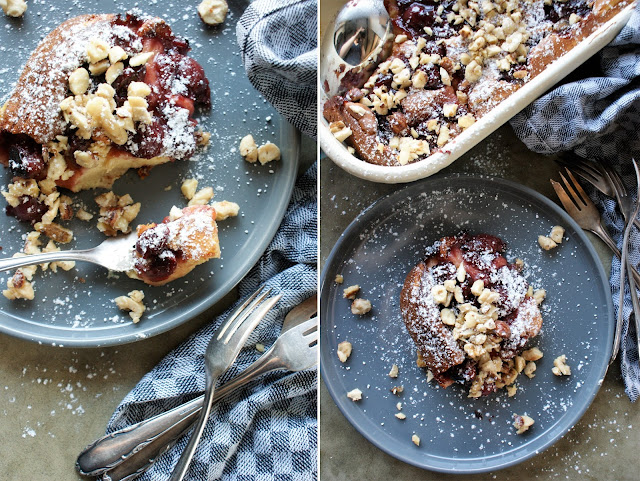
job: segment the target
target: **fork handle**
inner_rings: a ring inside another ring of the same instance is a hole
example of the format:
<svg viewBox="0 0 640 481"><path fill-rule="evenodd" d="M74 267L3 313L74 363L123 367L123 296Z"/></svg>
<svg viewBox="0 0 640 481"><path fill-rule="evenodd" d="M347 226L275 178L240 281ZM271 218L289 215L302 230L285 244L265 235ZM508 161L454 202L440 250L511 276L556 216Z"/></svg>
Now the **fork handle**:
<svg viewBox="0 0 640 481"><path fill-rule="evenodd" d="M80 250L76 251L61 251L37 254L1 259L0 260L0 271L4 271L26 266L58 261L86 261L96 263L98 263L91 254L91 250Z"/></svg>
<svg viewBox="0 0 640 481"><path fill-rule="evenodd" d="M82 475L96 476L123 464L131 464L129 459L133 457L139 458L147 457L146 464L164 452L164 448L168 442L175 442L186 431L192 426L195 416L200 412L204 398L204 394L194 399L161 414L101 437L82 451L76 460L76 468ZM217 390L213 397L212 403L216 402L227 395L260 375L286 367L277 359L271 357L272 348L247 368ZM135 467L129 467L127 475L139 468L140 462L137 460L132 463ZM153 445L154 449L147 449L147 445ZM125 479L120 476L116 479ZM185 423L185 418L190 421Z"/></svg>
<svg viewBox="0 0 640 481"><path fill-rule="evenodd" d="M591 229L589 230L602 240L620 260L622 255L620 250L615 243L608 233L604 229L601 224L598 229ZM631 266L631 272L635 281L636 285L640 286L640 275L635 267Z"/></svg>

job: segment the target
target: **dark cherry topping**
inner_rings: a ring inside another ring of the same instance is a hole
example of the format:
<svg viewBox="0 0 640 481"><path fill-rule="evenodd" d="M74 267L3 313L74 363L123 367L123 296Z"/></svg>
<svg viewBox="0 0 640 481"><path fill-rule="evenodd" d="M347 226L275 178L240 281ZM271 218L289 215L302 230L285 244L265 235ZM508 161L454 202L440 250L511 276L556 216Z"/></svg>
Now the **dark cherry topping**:
<svg viewBox="0 0 640 481"><path fill-rule="evenodd" d="M582 17L586 16L591 10L586 0L568 0L564 2L553 2L549 5L544 5L545 14L548 19L557 24L561 20L568 20L570 16L574 13Z"/></svg>
<svg viewBox="0 0 640 481"><path fill-rule="evenodd" d="M41 180L45 174L45 164L42 155L42 147L29 137L21 135L22 136L15 136L13 142L8 150L9 158L8 165L12 176L27 179L32 179Z"/></svg>
<svg viewBox="0 0 640 481"><path fill-rule="evenodd" d="M132 143L137 146L132 152L135 156L143 158L152 158L159 155L163 152L164 146L163 140L166 134L166 124L164 118L155 116L151 124L139 126L137 131L132 138Z"/></svg>
<svg viewBox="0 0 640 481"><path fill-rule="evenodd" d="M48 207L37 199L29 196L20 196L20 203L15 207L8 205L6 208L6 214L10 216L14 217L23 222L27 222L34 224L41 221L43 215L48 211Z"/></svg>
<svg viewBox="0 0 640 481"><path fill-rule="evenodd" d="M153 282L158 282L168 278L176 270L180 252L173 251L168 247L169 229L167 225L163 223L146 230L140 235L136 244L136 251L139 255L134 262L135 269L139 275Z"/></svg>
<svg viewBox="0 0 640 481"><path fill-rule="evenodd" d="M443 0L439 1L431 0L422 0L418 1L410 0L398 0L397 3L399 11L399 15L393 20L397 28L403 31L411 37L427 36L424 30L425 26L431 28L433 33L433 37L440 38L448 38L455 34L458 29L462 28L462 24L457 26L451 25L446 21L441 23L437 21L438 17L445 19L448 14L453 12L452 7L457 3L453 0ZM440 5L444 9L439 16L437 12Z"/></svg>

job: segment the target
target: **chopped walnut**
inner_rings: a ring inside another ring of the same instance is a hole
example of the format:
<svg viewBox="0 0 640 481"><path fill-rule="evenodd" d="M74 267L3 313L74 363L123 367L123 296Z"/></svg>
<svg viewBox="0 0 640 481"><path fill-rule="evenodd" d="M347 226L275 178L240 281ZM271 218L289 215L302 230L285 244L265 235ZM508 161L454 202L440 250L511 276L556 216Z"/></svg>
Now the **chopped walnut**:
<svg viewBox="0 0 640 481"><path fill-rule="evenodd" d="M549 236L556 244L561 244L564 236L565 230L562 226L557 225L553 227Z"/></svg>
<svg viewBox="0 0 640 481"><path fill-rule="evenodd" d="M356 388L352 390L347 393L347 397L353 401L358 401L362 399L362 391Z"/></svg>
<svg viewBox="0 0 640 481"><path fill-rule="evenodd" d="M240 142L239 150L241 155L249 162L253 163L258 160L258 149L256 144L252 135L249 134L242 138Z"/></svg>
<svg viewBox="0 0 640 481"><path fill-rule="evenodd" d="M343 290L343 298L350 299L354 300L357 294L360 290L360 286L356 284L357 285L352 285L348 287Z"/></svg>
<svg viewBox="0 0 640 481"><path fill-rule="evenodd" d="M181 188L182 193L187 200L191 200L194 196L197 190L198 180L194 178L190 178L183 181Z"/></svg>
<svg viewBox="0 0 640 481"><path fill-rule="evenodd" d="M329 126L331 132L338 141L343 142L352 135L352 130L345 125L343 121L332 122Z"/></svg>
<svg viewBox="0 0 640 481"><path fill-rule="evenodd" d="M204 0L197 6L197 11L203 22L209 25L218 25L223 23L226 17L228 10L228 6L226 0Z"/></svg>
<svg viewBox="0 0 640 481"><path fill-rule="evenodd" d="M541 248L548 251L556 247L557 247L557 243L550 238L549 237L540 235L539 237L538 235L538 242Z"/></svg>
<svg viewBox="0 0 640 481"><path fill-rule="evenodd" d="M13 17L21 17L25 13L27 9L27 3L23 0L0 0L0 6L3 10L6 15Z"/></svg>
<svg viewBox="0 0 640 481"><path fill-rule="evenodd" d="M3 291L3 295L8 299L13 300L18 299L33 300L35 296L32 284L26 277L21 269L17 269L12 278L7 281L7 289Z"/></svg>
<svg viewBox="0 0 640 481"><path fill-rule="evenodd" d="M571 375L571 371L570 366L566 364L566 356L564 354L554 359L554 366L552 369L553 374L557 376L561 376L563 375L567 376Z"/></svg>
<svg viewBox="0 0 640 481"><path fill-rule="evenodd" d="M413 443L417 446L421 445L420 444L420 438L415 434L413 434L411 439Z"/></svg>
<svg viewBox="0 0 640 481"><path fill-rule="evenodd" d="M228 201L211 202L211 206L215 209L216 213L216 221L220 221L225 220L230 217L234 217L238 216L239 212L239 206L237 203Z"/></svg>
<svg viewBox="0 0 640 481"><path fill-rule="evenodd" d="M405 420L406 419L406 415L404 413L400 412L394 414L395 417L401 420Z"/></svg>
<svg viewBox="0 0 640 481"><path fill-rule="evenodd" d="M280 160L281 156L280 150L275 143L268 142L258 147L257 153L259 162L264 165L265 164L275 160Z"/></svg>
<svg viewBox="0 0 640 481"><path fill-rule="evenodd" d="M397 378L399 373L399 369L397 365L395 364L393 364L388 376L392 378Z"/></svg>
<svg viewBox="0 0 640 481"><path fill-rule="evenodd" d="M531 361L526 364L524 371L523 371L525 375L531 379L531 378L535 377L536 366L535 362Z"/></svg>
<svg viewBox="0 0 640 481"><path fill-rule="evenodd" d="M54 223L47 223L39 222L34 225L35 230L45 235L51 239L57 242L62 243L69 243L73 238L73 232L69 229L63 227L58 224Z"/></svg>
<svg viewBox="0 0 640 481"><path fill-rule="evenodd" d="M534 292L532 296L535 301L539 305L543 302L546 297L546 290L544 289L539 289Z"/></svg>
<svg viewBox="0 0 640 481"><path fill-rule="evenodd" d="M395 395L398 395L403 392L403 386L395 386L390 389L391 393Z"/></svg>
<svg viewBox="0 0 640 481"><path fill-rule="evenodd" d="M82 68L78 68L71 73L68 80L69 84L69 88L74 95L81 95L85 93L88 89L90 84L89 73L86 69Z"/></svg>
<svg viewBox="0 0 640 481"><path fill-rule="evenodd" d="M346 341L344 341L338 344L337 355L340 361L340 362L345 363L351 354L352 350L352 346L350 342Z"/></svg>
<svg viewBox="0 0 640 481"><path fill-rule="evenodd" d="M94 198L100 209L100 215L97 226L99 230L108 236L115 236L119 232L128 233L132 230L130 224L139 213L141 207L140 203L133 203L133 200L129 194L122 196L118 196L111 191Z"/></svg>
<svg viewBox="0 0 640 481"><path fill-rule="evenodd" d="M517 392L517 386L512 384L506 387L508 396L511 397L515 396L515 395Z"/></svg>
<svg viewBox="0 0 640 481"><path fill-rule="evenodd" d="M351 308L351 312L356 315L362 315L366 314L371 311L372 307L371 302L365 299L357 298L352 303Z"/></svg>
<svg viewBox="0 0 640 481"><path fill-rule="evenodd" d="M344 278L343 275L339 274L337 274L334 280L335 283L338 284L342 284L344 282Z"/></svg>
<svg viewBox="0 0 640 481"><path fill-rule="evenodd" d="M127 296L120 296L113 300L119 309L130 311L129 314L133 321L135 323L139 322L142 314L145 312L146 308L142 301L144 298L144 293L138 289L133 291L129 292Z"/></svg>
<svg viewBox="0 0 640 481"><path fill-rule="evenodd" d="M534 423L534 420L530 417L526 415L521 415L513 414L514 421L513 426L517 429L516 434L522 434L528 430Z"/></svg>
<svg viewBox="0 0 640 481"><path fill-rule="evenodd" d="M522 351L521 357L526 361L536 361L542 358L543 354L541 350L537 347L533 347L533 348L527 350L523 352Z"/></svg>
<svg viewBox="0 0 640 481"><path fill-rule="evenodd" d="M94 216L83 208L80 208L76 213L76 217L81 220L83 221L87 221L91 220Z"/></svg>
<svg viewBox="0 0 640 481"><path fill-rule="evenodd" d="M201 205L205 205L209 203L214 196L214 192L212 187L206 187L201 189L195 193L188 203L188 206Z"/></svg>

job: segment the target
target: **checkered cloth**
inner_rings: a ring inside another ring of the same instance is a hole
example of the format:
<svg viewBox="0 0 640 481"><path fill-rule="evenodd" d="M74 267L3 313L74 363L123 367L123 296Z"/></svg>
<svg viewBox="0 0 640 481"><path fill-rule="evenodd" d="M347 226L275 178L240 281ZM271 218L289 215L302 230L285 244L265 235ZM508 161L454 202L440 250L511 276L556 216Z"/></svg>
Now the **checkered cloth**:
<svg viewBox="0 0 640 481"><path fill-rule="evenodd" d="M257 0L252 2L240 19L237 26L237 36L248 77L256 89L290 122L305 134L315 139L317 134L317 0Z"/></svg>
<svg viewBox="0 0 640 481"><path fill-rule="evenodd" d="M633 167L630 160L633 156L640 161L640 2L630 20L613 42L581 68L578 74L584 78L559 86L532 104L512 119L511 123L520 139L532 150L547 154L563 151L573 150L583 158L607 160L617 168L630 192L636 195L636 183ZM640 396L640 370L634 322L629 322L632 308L628 292L623 307L624 319L620 357L622 373L627 394L633 402ZM605 224L618 246L622 249L623 219L616 207L616 202L591 188L590 195L600 208ZM614 304L619 310L620 261L614 256L612 263L610 281ZM633 264L637 266L640 259L640 233L633 228L629 253Z"/></svg>
<svg viewBox="0 0 640 481"><path fill-rule="evenodd" d="M215 404L186 478L193 481L213 480L240 481L269 480L308 481L317 479L317 372L313 369L296 373L278 371L264 376ZM257 342L270 346L279 334L284 316L290 309L316 292L317 282L317 232L316 165L299 179L283 222L264 255L239 285L240 302L261 285L272 287L274 295L280 293L283 297L252 334L233 367L221 378L222 383L237 374L261 356L254 347ZM107 434L163 412L202 394L205 384L204 353L214 331L236 306L235 305L170 353L130 392L116 410L107 427ZM167 480L188 441L188 436L183 436L176 446L159 458L150 470L138 479L148 481Z"/></svg>

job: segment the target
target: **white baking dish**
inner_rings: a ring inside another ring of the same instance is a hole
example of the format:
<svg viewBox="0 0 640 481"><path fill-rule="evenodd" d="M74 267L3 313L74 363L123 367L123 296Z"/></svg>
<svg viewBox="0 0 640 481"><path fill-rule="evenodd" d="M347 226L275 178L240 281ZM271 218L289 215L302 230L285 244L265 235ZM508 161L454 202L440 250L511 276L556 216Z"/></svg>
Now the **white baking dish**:
<svg viewBox="0 0 640 481"><path fill-rule="evenodd" d="M335 163L348 172L363 179L383 183L397 183L410 182L432 175L450 164L484 139L533 101L605 46L610 43L628 21L636 3L632 3L560 58L552 63L541 73L486 114L477 122L445 145L443 149L438 151L421 161L403 166L383 166L371 164L355 157L348 152L345 145L337 140L329 130L328 124L322 114L322 108L327 99L334 95L337 91L339 80L335 73L344 63L335 51L332 44L333 22L329 22L324 32L320 55L321 81L319 113L319 138L321 148ZM325 93L325 86L330 90Z"/></svg>

